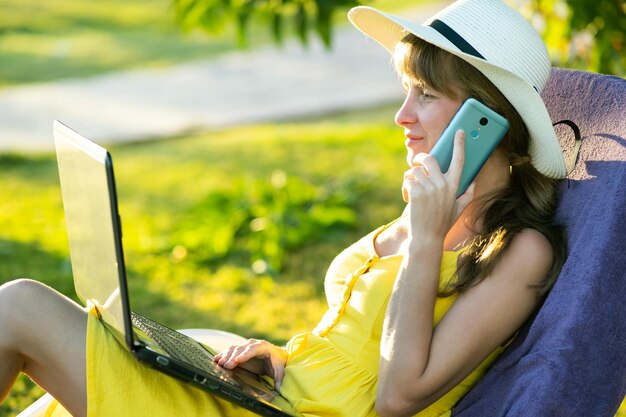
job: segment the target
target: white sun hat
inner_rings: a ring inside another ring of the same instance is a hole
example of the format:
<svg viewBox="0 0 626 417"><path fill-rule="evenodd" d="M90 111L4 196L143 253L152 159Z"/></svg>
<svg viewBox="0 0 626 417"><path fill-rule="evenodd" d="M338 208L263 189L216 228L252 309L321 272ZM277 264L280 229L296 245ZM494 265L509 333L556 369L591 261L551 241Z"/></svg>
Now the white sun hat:
<svg viewBox="0 0 626 417"><path fill-rule="evenodd" d="M529 155L533 165L538 171L551 178L562 178L566 176L566 164L549 115L540 95L550 75L551 63L545 45L536 31L520 14L499 0L458 0L422 24L391 15L367 6L354 7L348 14L348 18L355 27L393 53L396 44L410 33L461 58L481 71L503 94L515 108L524 121L530 133Z"/></svg>

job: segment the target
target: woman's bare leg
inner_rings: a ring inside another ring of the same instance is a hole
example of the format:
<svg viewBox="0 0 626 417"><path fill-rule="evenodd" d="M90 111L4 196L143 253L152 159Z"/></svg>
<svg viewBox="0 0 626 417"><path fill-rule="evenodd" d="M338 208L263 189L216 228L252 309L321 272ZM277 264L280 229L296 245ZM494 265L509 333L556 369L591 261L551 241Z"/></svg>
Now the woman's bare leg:
<svg viewBox="0 0 626 417"><path fill-rule="evenodd" d="M0 402L8 393L12 385L20 372L28 374L32 379L55 397L75 417L86 416L86 344L87 314L83 308L66 297L47 286L32 280L17 280L0 286Z"/></svg>

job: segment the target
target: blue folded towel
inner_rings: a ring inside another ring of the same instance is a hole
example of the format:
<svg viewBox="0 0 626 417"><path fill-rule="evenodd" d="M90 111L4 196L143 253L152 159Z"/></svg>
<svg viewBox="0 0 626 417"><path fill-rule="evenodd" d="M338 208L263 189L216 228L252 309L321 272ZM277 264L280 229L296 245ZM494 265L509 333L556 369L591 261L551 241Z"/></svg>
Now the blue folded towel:
<svg viewBox="0 0 626 417"><path fill-rule="evenodd" d="M560 185L560 201L557 217L568 229L569 255L558 280L538 312L525 325L514 342L473 390L460 402L452 413L454 417L543 416L612 417L626 394L626 79L570 70L554 69L548 84L542 95L554 122L566 119L574 121L581 129L582 143L575 170ZM560 124L556 130L566 155L572 154L574 142L571 128Z"/></svg>

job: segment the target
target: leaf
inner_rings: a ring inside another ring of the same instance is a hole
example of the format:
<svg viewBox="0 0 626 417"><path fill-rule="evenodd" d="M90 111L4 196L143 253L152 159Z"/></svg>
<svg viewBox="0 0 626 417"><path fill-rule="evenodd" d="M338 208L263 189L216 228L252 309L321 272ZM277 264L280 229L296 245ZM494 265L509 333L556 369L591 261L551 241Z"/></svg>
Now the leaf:
<svg viewBox="0 0 626 417"><path fill-rule="evenodd" d="M237 14L237 42L240 47L247 47L247 24L249 17L249 11L244 9Z"/></svg>
<svg viewBox="0 0 626 417"><path fill-rule="evenodd" d="M300 40L303 45L308 45L308 35L307 37L308 29L308 18L306 10L303 4L299 4L298 8L294 18L296 33Z"/></svg>
<svg viewBox="0 0 626 417"><path fill-rule="evenodd" d="M283 22L282 15L276 11L271 14L271 18L270 22L271 26L272 37L275 43L282 45L283 41Z"/></svg>
<svg viewBox="0 0 626 417"><path fill-rule="evenodd" d="M326 48L330 48L331 44L331 18L332 10L327 1L323 0L317 0L317 4L318 8L316 19L316 30Z"/></svg>

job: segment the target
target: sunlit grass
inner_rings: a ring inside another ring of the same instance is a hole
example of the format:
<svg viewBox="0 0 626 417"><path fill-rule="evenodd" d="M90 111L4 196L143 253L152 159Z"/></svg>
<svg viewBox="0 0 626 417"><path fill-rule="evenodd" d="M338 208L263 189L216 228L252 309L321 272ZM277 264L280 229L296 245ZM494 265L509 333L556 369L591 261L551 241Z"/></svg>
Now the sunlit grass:
<svg viewBox="0 0 626 417"><path fill-rule="evenodd" d="M258 125L161 141L109 147L115 164L133 308L177 328L219 328L284 343L293 334L311 329L324 312L323 278L327 265L340 250L374 228L398 215L403 207L398 188L403 165L402 133L391 124L393 109L385 108L321 119L270 125ZM185 216L209 194L218 189L238 199L236 183L261 181L269 184L277 169L289 181L299 181L318 186L354 181L364 190L355 195L356 226L338 229L297 247L286 254L281 272L275 276L253 272L251 266L238 261L211 266L191 251L180 250L182 243L173 239ZM3 197L0 201L0 283L19 277L30 277L44 282L74 298L64 219L55 158L53 154L27 155L0 155L0 179ZM0 416L12 416L40 393L22 377L17 388L0 408Z"/></svg>
<svg viewBox="0 0 626 417"><path fill-rule="evenodd" d="M374 139L391 135L384 127L330 121L315 123L254 126L188 138L111 148L115 161L126 247L132 272L142 277L147 276L158 286L163 286L168 296L176 298L178 291L182 301L187 295L180 287L181 282L209 273L185 262L172 263L168 251L172 244L170 236L183 215L209 192L218 189L229 190L236 178L270 181L272 171L282 169L288 177L302 178L311 183L333 181L338 177L358 174L376 180L387 177L379 152L394 147ZM6 198L1 203L0 227L1 251L14 260L0 265L1 279L27 275L49 282L51 273L68 277L67 246L54 155L42 155L37 157L0 157L0 178ZM204 279L194 278L194 290L204 285ZM44 261L37 261L36 253L45 254ZM311 294L298 288L295 293ZM376 207L372 201L363 208ZM314 293L319 294L320 287L316 286ZM376 214L367 212L366 218ZM263 297L262 288L256 290Z"/></svg>

